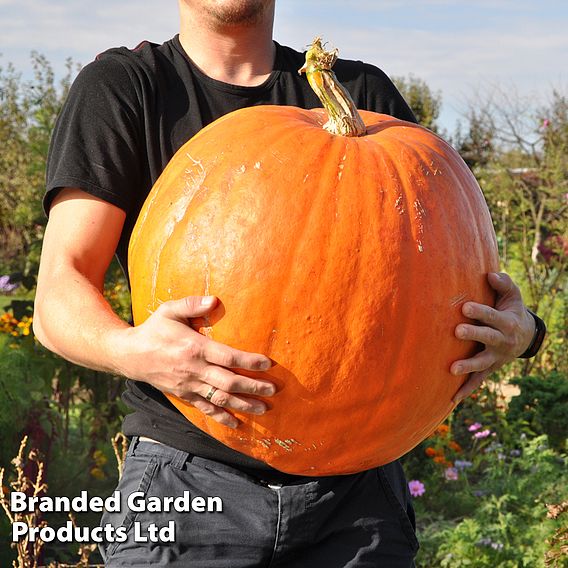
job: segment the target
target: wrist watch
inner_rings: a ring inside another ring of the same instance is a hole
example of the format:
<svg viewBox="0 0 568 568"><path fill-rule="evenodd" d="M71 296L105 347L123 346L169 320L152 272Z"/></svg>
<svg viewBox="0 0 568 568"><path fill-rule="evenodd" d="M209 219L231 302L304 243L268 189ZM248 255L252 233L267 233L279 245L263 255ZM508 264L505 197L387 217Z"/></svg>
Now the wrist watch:
<svg viewBox="0 0 568 568"><path fill-rule="evenodd" d="M543 343L546 332L546 326L543 320L538 317L535 313L528 309L527 310L533 318L535 322L535 332L532 340L528 347L518 358L522 358L525 359L534 357L538 352Z"/></svg>

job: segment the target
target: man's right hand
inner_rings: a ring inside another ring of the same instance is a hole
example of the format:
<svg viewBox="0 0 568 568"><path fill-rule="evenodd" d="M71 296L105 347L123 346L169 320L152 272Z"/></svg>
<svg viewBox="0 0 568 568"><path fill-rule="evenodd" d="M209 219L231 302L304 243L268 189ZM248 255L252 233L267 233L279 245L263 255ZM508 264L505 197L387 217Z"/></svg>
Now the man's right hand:
<svg viewBox="0 0 568 568"><path fill-rule="evenodd" d="M172 394L188 402L205 414L224 425L234 428L238 427L238 420L225 409L254 414L263 414L267 409L267 405L256 397L272 396L276 389L271 382L249 378L230 370L264 371L272 366L271 360L263 355L241 351L210 339L190 327L191 319L205 316L214 310L218 299L213 296L199 297L189 297L164 303L141 325L118 332L126 342L121 350L125 354L124 361L119 363L119 369L125 376L146 382L163 392ZM206 399L213 386L214 394Z"/></svg>
<svg viewBox="0 0 568 568"><path fill-rule="evenodd" d="M235 428L239 423L229 410L260 414L268 408L258 397L274 395L275 388L272 383L243 376L231 370L263 371L271 366L270 358L262 355L243 352L211 340L192 329L190 320L208 315L214 308L218 299L209 297L191 297L163 303L142 325L132 327L115 314L103 296L104 277L117 247L126 216L124 211L77 188L64 188L53 200L45 233L34 309L34 331L38 340L47 348L74 363L105 372L116 373L147 382L160 390L180 397L217 421Z"/></svg>

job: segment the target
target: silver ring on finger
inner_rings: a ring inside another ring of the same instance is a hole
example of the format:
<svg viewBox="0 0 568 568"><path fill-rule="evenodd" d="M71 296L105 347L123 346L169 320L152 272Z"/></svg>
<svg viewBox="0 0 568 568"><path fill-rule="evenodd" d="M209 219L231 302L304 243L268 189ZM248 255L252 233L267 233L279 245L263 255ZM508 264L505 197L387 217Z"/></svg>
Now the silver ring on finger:
<svg viewBox="0 0 568 568"><path fill-rule="evenodd" d="M215 393L218 389L217 387L211 386L205 398L207 401L211 401L212 398Z"/></svg>

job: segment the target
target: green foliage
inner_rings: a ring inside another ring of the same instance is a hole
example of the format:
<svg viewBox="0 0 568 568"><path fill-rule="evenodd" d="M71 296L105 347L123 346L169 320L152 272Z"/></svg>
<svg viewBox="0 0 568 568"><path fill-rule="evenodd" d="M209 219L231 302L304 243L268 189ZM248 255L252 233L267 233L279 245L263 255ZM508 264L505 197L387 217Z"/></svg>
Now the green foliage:
<svg viewBox="0 0 568 568"><path fill-rule="evenodd" d="M546 520L546 503L568 495L562 476L566 464L553 451L546 447L546 438L542 436L529 440L520 440L521 456L517 458L507 458L496 455L491 458L482 481L485 494L480 496L478 505L473 515L442 531L442 543L435 553L440 566L452 567L475 566L480 568L505 567L533 567L544 566L544 555L546 551L546 540L554 531L556 524Z"/></svg>
<svg viewBox="0 0 568 568"><path fill-rule="evenodd" d="M472 170L487 166L491 161L495 152L495 132L493 124L485 122L476 109L471 109L468 114L467 119L468 125L466 133L462 133L460 125L453 141L455 146L466 163Z"/></svg>
<svg viewBox="0 0 568 568"><path fill-rule="evenodd" d="M490 93L485 101L478 97L468 113L469 132L464 137L459 132L455 142L458 149L465 157L482 187L492 215L498 242L502 266L520 286L525 302L547 322L549 332L543 349L535 360L519 361L501 374L501 378L534 374L544 375L554 370L568 376L568 353L566 349L568 321L568 229L566 221L568 210L568 102L567 96L554 91L548 104L535 112L528 102L515 97L510 93Z"/></svg>
<svg viewBox="0 0 568 568"><path fill-rule="evenodd" d="M3 434L0 440L0 467L6 464L17 451L23 432L32 427L44 432L48 439L53 434L58 418L51 400L51 383L57 370L57 363L51 354L36 344L31 334L23 334L27 327L5 326L3 321L0 336L0 427ZM20 311L18 322L26 318L24 304L15 304ZM10 334L6 332L13 329Z"/></svg>
<svg viewBox="0 0 568 568"><path fill-rule="evenodd" d="M9 339L0 337L0 426L2 433L0 440L0 457L4 465L9 457L14 454L19 442L19 438L27 423L29 415L36 410L43 414L41 406L46 402L43 396L43 375L46 371L45 362L27 358L22 350L11 348ZM30 372L38 362L40 363L35 373Z"/></svg>
<svg viewBox="0 0 568 568"><path fill-rule="evenodd" d="M568 487L565 477L567 458L549 446L545 435L531 437L521 432L520 423L510 420L510 416L498 408L490 391L481 400L471 402L404 459L408 477L422 480L426 488L424 495L415 499L421 545L417 565L424 568L445 567L543 567L548 543L563 520L547 518L547 504L568 500ZM455 442L459 436L462 443Z"/></svg>
<svg viewBox="0 0 568 568"><path fill-rule="evenodd" d="M556 371L544 377L534 376L515 378L511 382L520 387L521 391L519 395L512 398L509 408L509 419L513 421L526 424L532 431L540 434L545 433L548 437L550 445L557 450L563 450L566 446L566 439L568 435L568 378Z"/></svg>
<svg viewBox="0 0 568 568"><path fill-rule="evenodd" d="M392 79L394 84L401 93L413 111L419 123L423 126L435 132L439 130L436 122L439 116L442 102L441 93L432 91L425 81L410 74L408 77L393 77Z"/></svg>
<svg viewBox="0 0 568 568"><path fill-rule="evenodd" d="M25 275L37 272L40 246L45 221L41 201L45 188L45 167L49 141L57 114L68 91L76 67L68 60L67 75L57 84L51 66L44 56L34 52L31 57L35 73L33 81L23 82L20 75L10 64L0 70L0 138L2 142L0 148L0 274L16 272Z"/></svg>

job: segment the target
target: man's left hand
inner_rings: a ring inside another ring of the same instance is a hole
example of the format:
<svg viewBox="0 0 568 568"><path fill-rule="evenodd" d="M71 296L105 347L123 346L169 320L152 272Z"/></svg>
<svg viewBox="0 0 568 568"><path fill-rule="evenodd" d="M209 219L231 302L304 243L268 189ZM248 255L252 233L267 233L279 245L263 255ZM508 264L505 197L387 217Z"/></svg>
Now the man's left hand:
<svg viewBox="0 0 568 568"><path fill-rule="evenodd" d="M525 307L519 289L506 273L488 273L488 282L497 293L496 308L473 302L463 303L462 312L466 317L477 321L480 325L463 323L456 326L455 334L458 339L476 341L485 345L484 349L471 358L454 362L450 370L453 375L471 374L453 398L454 402L459 403L477 389L488 375L519 356L525 351L531 342L535 332L535 321Z"/></svg>

